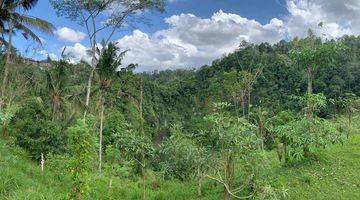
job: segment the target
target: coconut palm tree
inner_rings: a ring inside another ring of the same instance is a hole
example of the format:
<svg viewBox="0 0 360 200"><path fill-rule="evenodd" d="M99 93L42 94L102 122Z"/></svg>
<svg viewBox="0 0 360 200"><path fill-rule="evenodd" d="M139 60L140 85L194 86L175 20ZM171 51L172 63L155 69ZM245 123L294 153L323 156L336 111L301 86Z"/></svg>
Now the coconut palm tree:
<svg viewBox="0 0 360 200"><path fill-rule="evenodd" d="M11 58L12 46L12 36L17 32L21 32L25 39L31 39L41 44L41 39L30 29L34 28L48 34L52 33L55 28L52 24L46 21L39 18L26 15L23 11L27 11L33 8L36 4L38 0L0 0L0 34L9 36L7 41L2 37L2 41L7 47L5 62L3 69L3 77L2 84L0 92L0 110L1 110L3 103L6 89L8 81L9 69L9 63Z"/></svg>
<svg viewBox="0 0 360 200"><path fill-rule="evenodd" d="M60 60L55 66L54 68L46 70L45 72L47 81L46 80L47 88L47 89L51 97L51 101L53 113L53 119L61 117L61 112L58 111L63 110L64 110L63 105L63 104L65 100L65 95L64 95L67 91L68 87L67 82L68 84L67 62L64 60Z"/></svg>
<svg viewBox="0 0 360 200"><path fill-rule="evenodd" d="M110 89L113 78L117 75L117 70L121 64L122 59L127 51L120 51L119 47L117 47L114 43L110 43L106 46L105 40L102 43L103 48L101 51L97 48L96 50L99 57L98 63L96 67L96 71L99 77L99 87L100 109L100 120L99 143L99 170L101 173L102 165L102 146L103 136L102 136L104 120L105 100L105 96L106 92ZM91 50L87 53L91 54Z"/></svg>

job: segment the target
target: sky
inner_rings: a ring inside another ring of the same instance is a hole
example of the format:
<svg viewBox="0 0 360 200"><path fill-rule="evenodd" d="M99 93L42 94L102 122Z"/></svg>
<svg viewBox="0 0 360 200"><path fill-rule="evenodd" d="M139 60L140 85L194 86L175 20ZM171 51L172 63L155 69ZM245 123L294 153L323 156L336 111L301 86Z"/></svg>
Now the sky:
<svg viewBox="0 0 360 200"><path fill-rule="evenodd" d="M150 24L137 23L135 27L125 27L117 30L112 39L122 50L129 50L125 56L123 62L124 67L132 63L139 65L138 70L143 71L161 70L183 68L196 68L210 63L214 60L234 51L243 40L254 43L267 42L273 44L281 40L289 40L295 37L306 37L308 29L312 29L316 34L325 39L337 39L344 35L360 35L360 0L166 0L166 12L161 14L149 12L138 13L147 17ZM58 17L48 0L39 0L38 5L27 14L45 19L57 27L53 35L47 35L37 32L43 42L42 46L38 45L33 42L24 40L19 33L15 40L14 44L24 56L40 60L46 58L48 54L54 60L58 59L64 47L66 46L65 52L69 57L70 61L75 63L81 60L89 61L90 59L86 53L89 44L86 29L78 24L63 17ZM98 38L105 38L109 31L103 31ZM324 23L322 27L318 26L320 22Z"/></svg>

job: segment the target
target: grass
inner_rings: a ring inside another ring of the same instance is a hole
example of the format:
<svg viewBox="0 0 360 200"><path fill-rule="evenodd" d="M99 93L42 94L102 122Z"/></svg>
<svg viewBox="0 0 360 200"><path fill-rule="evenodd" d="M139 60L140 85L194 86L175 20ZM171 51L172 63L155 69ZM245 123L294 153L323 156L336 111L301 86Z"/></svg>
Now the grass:
<svg viewBox="0 0 360 200"><path fill-rule="evenodd" d="M15 147L10 147L0 140L0 199L35 199L39 200L46 199L65 199L65 190L68 188L62 184L54 179L54 175L50 172L46 172L42 174L39 166L35 163L29 160L26 155L23 151Z"/></svg>
<svg viewBox="0 0 360 200"><path fill-rule="evenodd" d="M274 188L287 188L288 199L310 199L314 200L321 199L334 199L338 200L345 199L360 199L360 135L354 135L348 143L343 145L339 144L331 146L327 149L320 150L316 153L316 157L288 166L280 166L277 160L274 151L268 154L270 164L267 170L270 183ZM10 147L0 140L0 199L33 200L49 199L53 200L60 199L66 199L67 195L71 188L69 179L49 170L42 174L39 165L27 158L27 154L15 146ZM170 199L179 200L190 200L194 199L211 200L222 199L222 188L209 182L205 183L203 188L204 196L200 198L197 195L196 185L193 183L183 183L179 181L164 181L154 175L148 182L148 188L146 192L148 199L155 200L166 200ZM142 198L141 182L128 180L115 179L112 194L112 199L134 200ZM90 187L91 199L109 199L107 185L107 177L95 176L91 180Z"/></svg>
<svg viewBox="0 0 360 200"><path fill-rule="evenodd" d="M341 145L341 144L334 145L327 149L321 150L317 153L315 157L304 162L285 167L273 167L271 172L272 176L272 183L275 187L284 186L288 189L288 199L296 200L297 199L334 199L338 200L345 199L360 199L360 150L360 135L356 135L351 138L348 144Z"/></svg>

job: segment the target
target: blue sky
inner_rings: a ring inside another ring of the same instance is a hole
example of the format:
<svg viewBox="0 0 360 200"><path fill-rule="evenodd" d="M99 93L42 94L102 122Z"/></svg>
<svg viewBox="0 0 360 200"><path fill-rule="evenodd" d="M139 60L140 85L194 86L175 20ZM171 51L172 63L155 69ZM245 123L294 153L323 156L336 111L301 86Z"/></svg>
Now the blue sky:
<svg viewBox="0 0 360 200"><path fill-rule="evenodd" d="M213 60L235 49L240 40L246 40L256 43L265 42L274 43L282 39L305 36L309 28L328 39L338 38L345 34L358 34L360 27L359 17L360 5L360 0L226 0L168 0L166 8L166 12L162 14L146 14L151 21L152 25L137 24L137 30L124 29L120 30L114 35L113 40L118 42L121 48L130 49L130 53L125 58L125 63L138 63L143 70L198 67L204 64L208 64ZM88 40L83 33L86 33L85 29L77 24L63 17L58 17L47 0L41 0L35 8L30 11L29 15L43 18L54 24L58 31L52 36L39 34L44 41L43 47L38 47L33 42L25 41L20 36L16 37L14 44L25 56L41 59L47 52L54 57L59 56L61 49L65 46L69 47L69 54L74 55L74 62L85 58L84 52L88 46ZM324 28L320 29L316 26L320 22L325 22ZM37 51L25 51L34 48L35 46ZM105 31L99 38L109 33Z"/></svg>

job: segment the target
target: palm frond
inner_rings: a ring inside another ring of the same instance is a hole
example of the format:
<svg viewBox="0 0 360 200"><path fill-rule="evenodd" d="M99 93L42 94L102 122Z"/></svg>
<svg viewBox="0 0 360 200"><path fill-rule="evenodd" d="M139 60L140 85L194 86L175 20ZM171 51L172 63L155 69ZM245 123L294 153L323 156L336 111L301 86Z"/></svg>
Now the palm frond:
<svg viewBox="0 0 360 200"><path fill-rule="evenodd" d="M24 37L27 39L31 38L33 40L39 43L39 44L43 44L42 43L39 37L31 30L22 24L18 23L17 22L14 26L17 30L21 31Z"/></svg>
<svg viewBox="0 0 360 200"><path fill-rule="evenodd" d="M19 13L14 13L12 17L14 18L14 21L18 21L18 22L28 26L39 30L43 32L48 34L52 34L55 29L54 25L46 21L36 17L27 16L18 14Z"/></svg>
<svg viewBox="0 0 360 200"><path fill-rule="evenodd" d="M20 7L27 11L31 9L37 4L38 0L5 0L3 4L3 7L8 9L13 10Z"/></svg>
<svg viewBox="0 0 360 200"><path fill-rule="evenodd" d="M23 0L19 2L22 7L26 10L30 10L32 8L37 4L38 0Z"/></svg>

